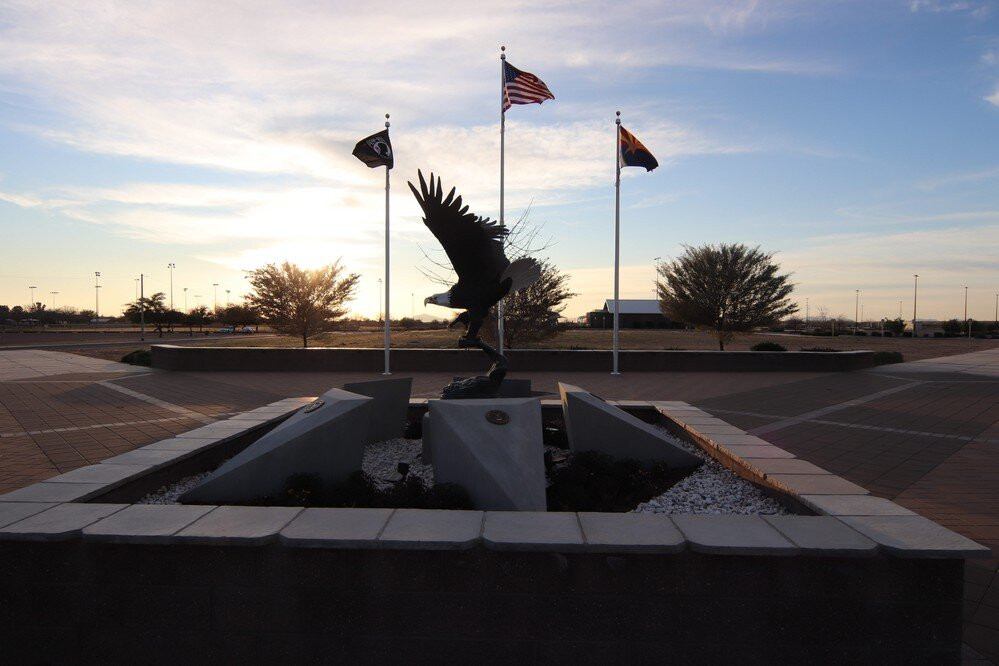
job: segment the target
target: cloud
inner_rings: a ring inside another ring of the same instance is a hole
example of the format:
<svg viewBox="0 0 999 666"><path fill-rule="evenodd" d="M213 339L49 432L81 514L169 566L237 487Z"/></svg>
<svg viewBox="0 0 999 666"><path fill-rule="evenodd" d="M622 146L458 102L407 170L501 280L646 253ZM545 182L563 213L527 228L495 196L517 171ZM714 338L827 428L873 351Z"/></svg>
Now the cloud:
<svg viewBox="0 0 999 666"><path fill-rule="evenodd" d="M986 97L984 99L995 106L999 107L999 88L993 94Z"/></svg>

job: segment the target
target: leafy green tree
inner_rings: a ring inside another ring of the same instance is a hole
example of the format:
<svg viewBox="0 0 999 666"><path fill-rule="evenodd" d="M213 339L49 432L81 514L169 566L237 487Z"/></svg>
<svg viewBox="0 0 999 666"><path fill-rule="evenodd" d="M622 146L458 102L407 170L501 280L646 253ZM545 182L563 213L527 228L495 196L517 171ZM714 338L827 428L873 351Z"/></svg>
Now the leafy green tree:
<svg viewBox="0 0 999 666"><path fill-rule="evenodd" d="M124 312L125 317L133 324L143 322L151 326L162 339L163 327L167 322L167 314L169 310L166 304L166 295L162 292L157 292L148 297L141 297L133 303L128 304Z"/></svg>
<svg viewBox="0 0 999 666"><path fill-rule="evenodd" d="M344 270L338 261L330 265L313 270L303 269L289 262L284 262L280 267L272 263L247 273L253 291L247 299L248 304L258 310L263 319L277 332L301 337L305 348L310 337L333 329L335 321L348 313L344 304L353 298L360 276L354 273L343 275Z"/></svg>
<svg viewBox="0 0 999 666"><path fill-rule="evenodd" d="M905 320L900 317L892 319L886 319L882 322L886 331L890 331L895 336L900 336L905 330Z"/></svg>
<svg viewBox="0 0 999 666"><path fill-rule="evenodd" d="M941 324L941 327L945 335L950 336L958 336L965 332L964 323L955 318L946 321Z"/></svg>
<svg viewBox="0 0 999 666"><path fill-rule="evenodd" d="M567 306L566 301L576 295L568 290L568 276L562 273L547 260L540 263L541 274L539 279L531 285L517 292L508 295L503 299L504 315L504 339L508 347L522 346L552 338L564 329L558 322L559 316ZM482 328L492 330L492 326Z"/></svg>
<svg viewBox="0 0 999 666"><path fill-rule="evenodd" d="M236 327L246 326L258 324L260 320L260 314L257 309L247 304L240 304L238 305L231 305L222 310L220 314L219 319L222 323Z"/></svg>
<svg viewBox="0 0 999 666"><path fill-rule="evenodd" d="M697 327L716 330L720 350L739 332L746 332L760 326L768 326L797 312L799 308L788 299L794 288L789 274L781 275L777 264L772 261L773 255L740 243L723 245L685 246L684 254L677 259L661 263L658 268L657 290L661 310L667 318Z"/></svg>
<svg viewBox="0 0 999 666"><path fill-rule="evenodd" d="M193 327L198 325L199 331L203 331L203 327L212 321L211 312L206 305L201 305L190 310L184 317L183 322L189 326L189 332L193 335Z"/></svg>

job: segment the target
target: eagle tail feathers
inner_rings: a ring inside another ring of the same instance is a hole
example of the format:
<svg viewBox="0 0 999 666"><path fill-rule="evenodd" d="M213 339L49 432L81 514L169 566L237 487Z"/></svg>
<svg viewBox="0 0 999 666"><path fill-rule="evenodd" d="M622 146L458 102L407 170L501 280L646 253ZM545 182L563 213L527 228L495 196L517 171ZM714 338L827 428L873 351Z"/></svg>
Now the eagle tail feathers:
<svg viewBox="0 0 999 666"><path fill-rule="evenodd" d="M534 258L526 257L522 257L510 263L504 271L500 279L501 282L506 279L511 279L511 286L508 293L513 293L529 286L538 280L541 275L541 271L539 263Z"/></svg>

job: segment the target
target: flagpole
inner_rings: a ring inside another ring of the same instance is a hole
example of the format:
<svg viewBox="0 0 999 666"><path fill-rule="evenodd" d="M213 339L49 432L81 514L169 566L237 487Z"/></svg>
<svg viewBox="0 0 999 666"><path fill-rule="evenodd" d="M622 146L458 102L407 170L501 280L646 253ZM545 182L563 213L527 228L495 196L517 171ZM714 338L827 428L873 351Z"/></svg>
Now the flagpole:
<svg viewBox="0 0 999 666"><path fill-rule="evenodd" d="M501 48L501 76L500 99L501 118L500 129L500 199L499 220L501 228L505 227L504 189L505 183L505 113L504 109L505 93L505 44ZM503 302L501 298L497 305L497 331L498 353L503 354L504 330L504 313Z"/></svg>
<svg viewBox="0 0 999 666"><path fill-rule="evenodd" d="M619 257L620 235L620 187L621 165L620 132L621 128L620 111L616 111L616 138L615 143L616 165L615 190L615 233L614 246L615 250L614 263L614 302L613 325L613 366L612 375L619 375Z"/></svg>
<svg viewBox="0 0 999 666"><path fill-rule="evenodd" d="M390 176L390 166L386 164L385 169L385 310L384 333L384 368L383 375L390 375L390 309L390 218L389 214ZM390 127L389 116L386 112L385 116L386 120L385 125L386 130Z"/></svg>

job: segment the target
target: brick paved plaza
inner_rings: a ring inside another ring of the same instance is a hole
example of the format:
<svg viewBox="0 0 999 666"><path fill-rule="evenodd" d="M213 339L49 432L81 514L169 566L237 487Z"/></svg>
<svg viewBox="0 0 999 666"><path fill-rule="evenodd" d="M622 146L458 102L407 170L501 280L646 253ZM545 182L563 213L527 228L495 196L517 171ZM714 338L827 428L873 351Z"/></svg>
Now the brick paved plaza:
<svg viewBox="0 0 999 666"><path fill-rule="evenodd" d="M684 400L867 488L873 494L893 500L994 549L999 548L999 349L846 373L630 373L615 378L605 373L571 373L569 380L605 398ZM373 378L374 373L168 373L54 351L0 350L0 494L182 432L225 415L246 410L286 397L312 395L350 381ZM999 585L996 581L997 559L969 561L966 571L965 642L993 660L999 659ZM451 377L444 373L415 373L414 396L434 396ZM510 375L533 380L535 390L554 392L556 381L566 376L540 372Z"/></svg>

